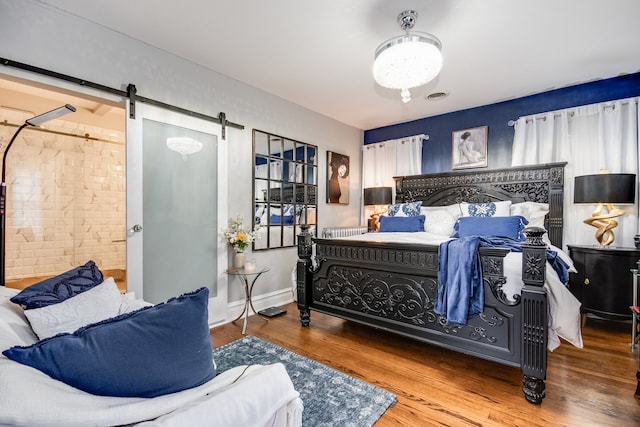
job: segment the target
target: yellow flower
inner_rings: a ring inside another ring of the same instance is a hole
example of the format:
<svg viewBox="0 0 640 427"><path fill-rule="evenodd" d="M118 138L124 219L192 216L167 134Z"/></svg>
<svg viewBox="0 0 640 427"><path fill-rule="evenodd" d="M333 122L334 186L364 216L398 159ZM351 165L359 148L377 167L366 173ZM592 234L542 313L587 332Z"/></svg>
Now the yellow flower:
<svg viewBox="0 0 640 427"><path fill-rule="evenodd" d="M221 231L220 237L223 240L237 252L241 252L245 250L251 242L255 241L258 236L257 231L260 226L256 226L253 230L243 228L243 218L238 214L235 219L230 219L228 228Z"/></svg>

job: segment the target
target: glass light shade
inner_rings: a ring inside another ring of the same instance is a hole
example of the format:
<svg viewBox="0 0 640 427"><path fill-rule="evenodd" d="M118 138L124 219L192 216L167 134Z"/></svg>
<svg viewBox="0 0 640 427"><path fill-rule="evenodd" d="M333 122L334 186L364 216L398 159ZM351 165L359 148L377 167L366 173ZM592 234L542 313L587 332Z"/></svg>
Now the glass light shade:
<svg viewBox="0 0 640 427"><path fill-rule="evenodd" d="M392 38L384 42L376 49L373 67L373 76L377 83L386 88L404 90L423 85L435 78L441 70L442 66L441 43L436 37L430 34L414 32Z"/></svg>
<svg viewBox="0 0 640 427"><path fill-rule="evenodd" d="M171 137L166 139L166 144L169 149L176 152L180 154L184 157L198 152L202 150L203 146L202 142L196 140L191 138L185 137Z"/></svg>

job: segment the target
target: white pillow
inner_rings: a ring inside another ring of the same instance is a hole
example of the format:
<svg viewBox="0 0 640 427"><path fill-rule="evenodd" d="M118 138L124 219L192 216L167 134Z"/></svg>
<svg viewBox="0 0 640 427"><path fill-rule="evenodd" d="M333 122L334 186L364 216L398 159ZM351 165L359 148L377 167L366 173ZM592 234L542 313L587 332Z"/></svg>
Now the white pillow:
<svg viewBox="0 0 640 427"><path fill-rule="evenodd" d="M431 233L450 237L454 232L454 226L458 218L462 215L458 204L446 206L422 206L420 209L420 214L425 216L424 231Z"/></svg>
<svg viewBox="0 0 640 427"><path fill-rule="evenodd" d="M547 292L547 296L549 301L549 318L550 332L553 331L560 337L579 348L583 348L583 343L581 331L580 301L573 295L569 289L558 281L556 285L552 285L549 280L544 287ZM548 277L556 273L548 262L546 265L546 273ZM554 342L550 339L549 348L553 351L559 344L559 342Z"/></svg>
<svg viewBox="0 0 640 427"><path fill-rule="evenodd" d="M37 336L42 339L62 333L71 333L84 326L119 315L123 298L113 278L109 277L100 284L88 290L62 302L44 307L26 310L24 312Z"/></svg>
<svg viewBox="0 0 640 427"><path fill-rule="evenodd" d="M459 204L462 211L462 216L496 217L503 216L511 216L510 209L512 201L497 201L499 202L476 203L469 203L463 202Z"/></svg>
<svg viewBox="0 0 640 427"><path fill-rule="evenodd" d="M129 300L129 299L123 297L119 310L118 315L123 314L138 310L147 307L154 305L150 303L141 299L133 299Z"/></svg>
<svg viewBox="0 0 640 427"><path fill-rule="evenodd" d="M529 202L524 202L520 203L511 204L510 211L511 216L519 215L525 217L529 222L527 227L535 227L544 228L544 219L549 211L549 206L547 203Z"/></svg>

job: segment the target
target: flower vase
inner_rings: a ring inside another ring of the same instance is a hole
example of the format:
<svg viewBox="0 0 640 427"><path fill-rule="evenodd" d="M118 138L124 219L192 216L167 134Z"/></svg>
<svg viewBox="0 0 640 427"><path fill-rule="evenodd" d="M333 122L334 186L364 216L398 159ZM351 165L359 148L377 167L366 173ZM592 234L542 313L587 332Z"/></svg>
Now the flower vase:
<svg viewBox="0 0 640 427"><path fill-rule="evenodd" d="M237 269L244 268L245 260L245 253L243 252L236 252L234 253L233 262L233 267Z"/></svg>

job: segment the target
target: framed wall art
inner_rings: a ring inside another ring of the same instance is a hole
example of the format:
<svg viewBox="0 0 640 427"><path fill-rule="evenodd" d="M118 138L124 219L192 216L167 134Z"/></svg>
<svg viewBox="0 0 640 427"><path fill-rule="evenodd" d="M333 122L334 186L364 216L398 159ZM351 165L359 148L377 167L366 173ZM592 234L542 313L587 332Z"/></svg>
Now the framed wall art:
<svg viewBox="0 0 640 427"><path fill-rule="evenodd" d="M332 204L349 204L349 198L350 180L349 175L350 171L349 158L348 156L329 151L327 151L327 186L326 190L327 198L327 203Z"/></svg>
<svg viewBox="0 0 640 427"><path fill-rule="evenodd" d="M452 169L480 168L488 166L488 154L487 150L488 130L488 126L483 126L479 127L461 130L452 132Z"/></svg>

